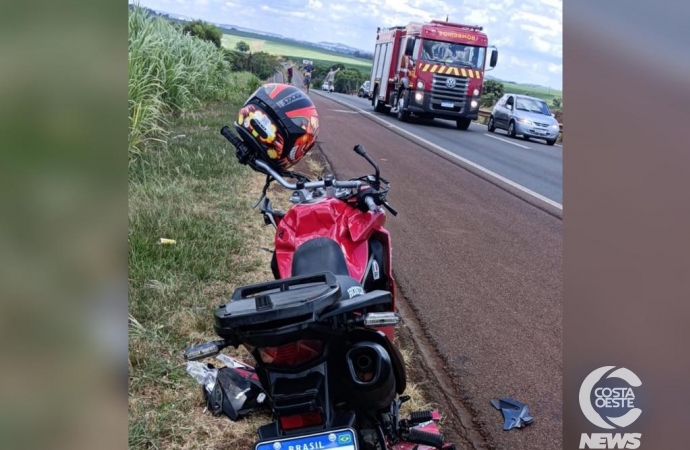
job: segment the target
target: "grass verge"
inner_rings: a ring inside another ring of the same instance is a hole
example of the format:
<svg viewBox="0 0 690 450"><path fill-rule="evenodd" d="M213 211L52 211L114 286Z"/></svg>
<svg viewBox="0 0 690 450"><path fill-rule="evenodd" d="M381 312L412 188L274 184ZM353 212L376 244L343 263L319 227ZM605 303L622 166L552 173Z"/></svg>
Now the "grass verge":
<svg viewBox="0 0 690 450"><path fill-rule="evenodd" d="M200 389L187 374L180 353L188 344L212 338L212 309L230 295L237 285L267 279L270 275L266 254L258 248L266 244L256 212L250 208L252 201L261 188L262 178L239 164L217 130L234 119L239 103L229 101L207 105L203 110L186 114L171 121L171 135L185 135L144 154L130 168L129 202L130 379L129 388L130 448L213 448L219 445L241 448L251 445L257 422L250 420L236 425L204 414ZM175 239L175 246L159 246L156 241L161 237Z"/></svg>

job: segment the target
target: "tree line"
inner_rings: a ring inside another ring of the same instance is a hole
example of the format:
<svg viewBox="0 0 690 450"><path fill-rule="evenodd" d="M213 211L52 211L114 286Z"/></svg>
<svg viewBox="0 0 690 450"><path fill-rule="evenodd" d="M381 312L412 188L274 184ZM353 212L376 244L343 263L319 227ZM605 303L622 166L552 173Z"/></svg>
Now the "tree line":
<svg viewBox="0 0 690 450"><path fill-rule="evenodd" d="M277 57L266 52L261 51L257 52L252 52L250 47L246 42L242 41L238 43L235 49L229 49L222 47L222 31L217 26L198 20L187 22L182 28L182 32L206 41L212 42L223 54L226 60L230 63L232 70L236 72L245 71L250 72L263 81L273 75L280 68L280 62Z"/></svg>

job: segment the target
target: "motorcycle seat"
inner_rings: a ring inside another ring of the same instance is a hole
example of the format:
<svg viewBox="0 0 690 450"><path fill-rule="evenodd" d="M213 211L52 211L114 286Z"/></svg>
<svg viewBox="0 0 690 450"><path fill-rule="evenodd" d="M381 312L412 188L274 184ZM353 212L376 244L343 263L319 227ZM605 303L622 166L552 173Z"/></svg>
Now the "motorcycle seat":
<svg viewBox="0 0 690 450"><path fill-rule="evenodd" d="M292 269L291 277L306 275L328 271L334 274L340 286L341 294L340 300L349 299L357 295L363 295L364 291L360 283L350 276L349 270L343 253L337 242L329 238L320 237L309 240L298 247L293 256Z"/></svg>
<svg viewBox="0 0 690 450"><path fill-rule="evenodd" d="M319 237L307 241L299 246L294 253L292 264L292 271L291 276L293 277L329 271L335 275L342 275L349 276L350 274L343 252L337 242L329 238L323 237Z"/></svg>

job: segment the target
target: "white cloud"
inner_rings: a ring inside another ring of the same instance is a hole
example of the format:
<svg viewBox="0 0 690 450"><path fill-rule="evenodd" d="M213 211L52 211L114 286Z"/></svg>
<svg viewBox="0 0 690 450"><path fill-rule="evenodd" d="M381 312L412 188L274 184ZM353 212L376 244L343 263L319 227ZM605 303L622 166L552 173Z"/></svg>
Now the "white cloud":
<svg viewBox="0 0 690 450"><path fill-rule="evenodd" d="M558 74L562 73L562 64L556 64L550 63L549 62L548 67L549 72L554 73L558 73Z"/></svg>
<svg viewBox="0 0 690 450"><path fill-rule="evenodd" d="M531 36L529 40L533 43L533 47L537 50L541 52L546 53L550 52L552 48L552 45L548 42L537 36Z"/></svg>
<svg viewBox="0 0 690 450"><path fill-rule="evenodd" d="M535 23L549 30L558 32L562 30L562 19L560 20L557 18L521 11L519 11L510 18L514 21L526 21Z"/></svg>

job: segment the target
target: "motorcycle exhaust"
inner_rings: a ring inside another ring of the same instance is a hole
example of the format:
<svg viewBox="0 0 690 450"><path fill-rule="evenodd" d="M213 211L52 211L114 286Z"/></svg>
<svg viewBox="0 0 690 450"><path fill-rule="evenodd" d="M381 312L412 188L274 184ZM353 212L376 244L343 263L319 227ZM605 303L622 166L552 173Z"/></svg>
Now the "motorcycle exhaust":
<svg viewBox="0 0 690 450"><path fill-rule="evenodd" d="M346 354L346 361L348 369L351 389L360 406L379 409L387 407L396 396L395 379L391 358L384 347L374 342L358 342Z"/></svg>

